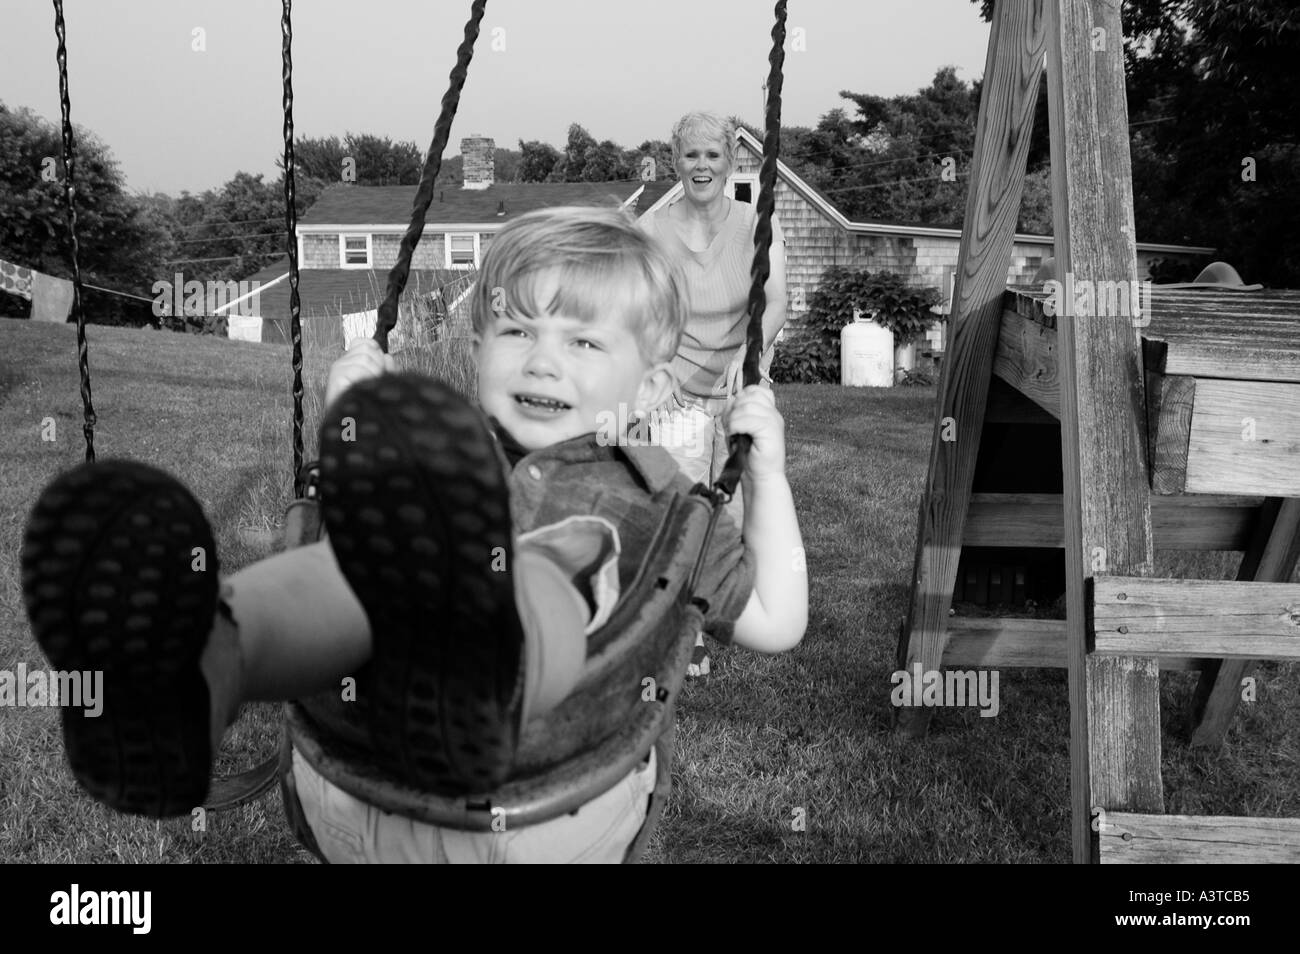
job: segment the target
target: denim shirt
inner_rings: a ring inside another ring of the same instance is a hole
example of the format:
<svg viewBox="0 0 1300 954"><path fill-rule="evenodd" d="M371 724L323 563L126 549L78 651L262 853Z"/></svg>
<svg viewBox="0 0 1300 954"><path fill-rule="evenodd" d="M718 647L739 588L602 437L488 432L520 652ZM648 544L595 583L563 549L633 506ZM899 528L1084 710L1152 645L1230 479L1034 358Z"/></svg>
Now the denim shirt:
<svg viewBox="0 0 1300 954"><path fill-rule="evenodd" d="M529 453L515 443L511 435L497 427L497 438L512 468L509 483L512 517L516 531L522 533L557 522L577 513L607 518L618 530L622 548L618 566L621 589L625 592L636 576L673 494L690 495L693 485L666 450L658 446L609 446L598 441L596 434L588 434ZM754 587L754 567L746 555L739 527L726 513L720 514L694 595L708 601L705 630L724 643L731 641L735 621L744 610Z"/></svg>

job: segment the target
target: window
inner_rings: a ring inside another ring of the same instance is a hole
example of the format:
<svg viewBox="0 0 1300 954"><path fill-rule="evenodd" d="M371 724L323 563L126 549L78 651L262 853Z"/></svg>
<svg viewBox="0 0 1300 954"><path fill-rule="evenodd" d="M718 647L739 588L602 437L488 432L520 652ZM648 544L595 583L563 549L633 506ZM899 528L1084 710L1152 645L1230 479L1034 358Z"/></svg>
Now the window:
<svg viewBox="0 0 1300 954"><path fill-rule="evenodd" d="M361 235L340 235L340 251L341 267L346 268L350 267L367 268L371 266L371 237L368 233Z"/></svg>
<svg viewBox="0 0 1300 954"><path fill-rule="evenodd" d="M752 204L756 202L758 189L758 177L754 174L737 174L732 176L728 186L728 194L737 201Z"/></svg>
<svg viewBox="0 0 1300 954"><path fill-rule="evenodd" d="M479 236L475 233L448 233L446 247L446 267L454 269L464 269L476 267L478 263L479 243Z"/></svg>

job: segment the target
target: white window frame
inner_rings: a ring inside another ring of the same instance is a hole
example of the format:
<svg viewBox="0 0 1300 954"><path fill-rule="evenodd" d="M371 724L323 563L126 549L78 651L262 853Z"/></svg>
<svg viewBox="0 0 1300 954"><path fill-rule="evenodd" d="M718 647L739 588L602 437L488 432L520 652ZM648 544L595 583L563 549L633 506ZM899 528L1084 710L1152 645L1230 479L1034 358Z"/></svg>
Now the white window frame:
<svg viewBox="0 0 1300 954"><path fill-rule="evenodd" d="M372 235L368 233L340 233L338 238L339 246L339 255L340 269L372 269L373 258ZM347 261L347 239L365 238L365 263L351 263Z"/></svg>
<svg viewBox="0 0 1300 954"><path fill-rule="evenodd" d="M726 189L726 193L729 198L736 199L736 184L749 184L751 192L750 205L756 207L759 193L759 175L755 173L736 173L729 178Z"/></svg>
<svg viewBox="0 0 1300 954"><path fill-rule="evenodd" d="M477 232L444 232L444 252L445 268L449 270L474 270L478 268L481 258L481 233ZM473 259L472 263L453 264L452 257L452 237L462 238L467 236L473 236Z"/></svg>

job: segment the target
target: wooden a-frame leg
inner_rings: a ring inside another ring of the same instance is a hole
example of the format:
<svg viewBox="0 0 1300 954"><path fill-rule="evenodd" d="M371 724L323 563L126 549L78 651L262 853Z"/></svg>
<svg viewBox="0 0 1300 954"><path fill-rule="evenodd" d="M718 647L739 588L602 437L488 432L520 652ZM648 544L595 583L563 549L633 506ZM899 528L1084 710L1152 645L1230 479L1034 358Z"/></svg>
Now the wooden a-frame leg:
<svg viewBox="0 0 1300 954"><path fill-rule="evenodd" d="M1262 508L1255 532L1237 575L1237 579L1264 582L1289 582L1300 557L1300 498L1268 498ZM1243 681L1258 662L1254 660L1208 660L1200 675L1191 710L1191 743L1193 747L1216 748L1222 744L1233 717Z"/></svg>
<svg viewBox="0 0 1300 954"><path fill-rule="evenodd" d="M1009 0L996 6L990 37L951 316L950 346L942 364L925 494L921 503L910 609L900 636L898 667L909 672L918 663L924 673L941 669L946 632L999 330L1004 288L1021 200L1031 130L1046 45L1043 0ZM905 737L924 735L932 711L924 707L896 709L897 727Z"/></svg>
<svg viewBox="0 0 1300 954"><path fill-rule="evenodd" d="M1069 306L1058 318L1067 599L1067 654L1070 707L1071 819L1073 857L1077 864L1099 860L1091 824L1093 808L1155 813L1164 810L1160 774L1159 671L1150 657L1098 657L1090 654L1092 581L1099 574L1150 576L1153 562L1141 360L1136 331L1128 317L1077 313ZM1051 156L1057 277L1073 276L1074 281L1132 281L1137 273L1120 9L1109 0L1060 0L1050 6L1048 34Z"/></svg>

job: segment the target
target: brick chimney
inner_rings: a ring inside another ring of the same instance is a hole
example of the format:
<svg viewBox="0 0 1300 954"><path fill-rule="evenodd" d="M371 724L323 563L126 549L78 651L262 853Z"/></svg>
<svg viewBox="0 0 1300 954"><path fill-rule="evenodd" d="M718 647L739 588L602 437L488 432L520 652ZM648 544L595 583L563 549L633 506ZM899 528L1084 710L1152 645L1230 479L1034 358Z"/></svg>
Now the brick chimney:
<svg viewBox="0 0 1300 954"><path fill-rule="evenodd" d="M463 163L463 189L486 189L494 184L495 174L494 152L495 144L493 139L476 134L461 139L461 151Z"/></svg>

